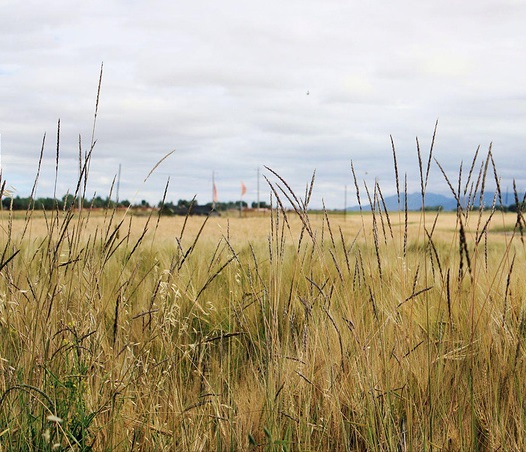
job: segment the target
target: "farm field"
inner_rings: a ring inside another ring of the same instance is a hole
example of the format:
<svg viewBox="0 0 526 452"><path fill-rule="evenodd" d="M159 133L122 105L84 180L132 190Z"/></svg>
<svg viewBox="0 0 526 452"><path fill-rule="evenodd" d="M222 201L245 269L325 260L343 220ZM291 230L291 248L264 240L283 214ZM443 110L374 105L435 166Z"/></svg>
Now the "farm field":
<svg viewBox="0 0 526 452"><path fill-rule="evenodd" d="M368 212L344 215L276 210L255 218L133 216L125 211L32 213L26 218L3 210L0 217L0 442L1 450L520 450L526 449L525 312L525 250L517 214L474 210L467 212Z"/></svg>

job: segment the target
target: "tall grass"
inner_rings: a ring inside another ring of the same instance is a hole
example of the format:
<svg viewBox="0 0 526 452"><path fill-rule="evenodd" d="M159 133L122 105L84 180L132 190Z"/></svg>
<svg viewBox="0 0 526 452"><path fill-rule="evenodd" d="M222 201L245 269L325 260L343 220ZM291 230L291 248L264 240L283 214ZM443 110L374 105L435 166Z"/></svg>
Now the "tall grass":
<svg viewBox="0 0 526 452"><path fill-rule="evenodd" d="M282 176L268 168L268 181L274 206L263 227L260 219L204 219L137 218L130 212L108 208L102 213L70 208L42 214L30 209L23 219L15 219L12 211L2 211L0 278L0 445L5 450L499 450L526 449L524 337L526 333L524 298L525 249L522 239L524 216L520 211L513 217L496 211L500 188L491 148L482 162L475 157L465 182L461 169L455 180L436 162L458 203L457 213L425 213L425 192L433 158L431 148L425 166L417 143L422 195L422 213L407 212L407 196L399 212L387 212L381 188L354 183L360 203L367 198L371 212L364 208L345 223L328 212L312 216L308 208L315 176L299 197ZM487 209L473 209L492 176L497 187L494 205ZM81 160L81 176L74 196L82 196L95 140ZM393 141L396 187L401 195L396 152ZM258 226L247 234L241 231L247 223ZM481 168L475 183L475 165Z"/></svg>

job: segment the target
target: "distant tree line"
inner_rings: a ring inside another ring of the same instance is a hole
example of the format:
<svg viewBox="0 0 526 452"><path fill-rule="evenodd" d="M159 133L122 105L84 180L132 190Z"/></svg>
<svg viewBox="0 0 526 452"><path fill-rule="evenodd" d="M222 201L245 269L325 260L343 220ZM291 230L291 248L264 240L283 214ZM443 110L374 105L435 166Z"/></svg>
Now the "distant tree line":
<svg viewBox="0 0 526 452"><path fill-rule="evenodd" d="M61 198L42 197L34 199L30 197L4 197L2 200L2 207L5 209L20 210L34 209L39 210L67 209L79 206L79 199L68 193ZM83 208L102 208L129 207L131 203L127 200L122 200L117 203L109 198L103 198L99 196L89 199L82 199L81 203ZM141 204L137 205L143 207L150 207L146 201L141 201Z"/></svg>
<svg viewBox="0 0 526 452"><path fill-rule="evenodd" d="M68 193L61 198L43 197L36 198L15 196L17 197L5 197L1 199L2 209L23 210L33 209L40 210L51 210L58 209L63 210L77 207L79 204L79 199ZM184 200L180 199L175 205L173 202L158 203L161 214L169 215L206 214L213 210L220 212L234 209L247 208L248 204L244 201L217 202L214 207L211 202L200 206L196 200ZM145 199L132 205L128 200L122 200L117 203L107 197L96 196L90 199L84 198L81 202L83 208L113 208L117 207L148 208L152 207ZM260 202L259 208L269 208L270 206L264 202ZM257 208L258 204L254 202L251 208Z"/></svg>

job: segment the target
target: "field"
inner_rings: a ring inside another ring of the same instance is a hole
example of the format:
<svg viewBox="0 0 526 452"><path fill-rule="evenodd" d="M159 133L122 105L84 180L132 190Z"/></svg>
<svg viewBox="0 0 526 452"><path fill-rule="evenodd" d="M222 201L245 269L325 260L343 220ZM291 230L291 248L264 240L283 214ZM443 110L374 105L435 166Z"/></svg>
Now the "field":
<svg viewBox="0 0 526 452"><path fill-rule="evenodd" d="M456 212L372 212L343 215L307 212L296 205L296 210L275 209L259 218L136 217L125 211L72 211L32 212L16 217L9 211L1 212L0 345L0 450L14 450L520 450L526 449L524 338L526 334L524 302L525 249L521 234L521 215L474 209Z"/></svg>

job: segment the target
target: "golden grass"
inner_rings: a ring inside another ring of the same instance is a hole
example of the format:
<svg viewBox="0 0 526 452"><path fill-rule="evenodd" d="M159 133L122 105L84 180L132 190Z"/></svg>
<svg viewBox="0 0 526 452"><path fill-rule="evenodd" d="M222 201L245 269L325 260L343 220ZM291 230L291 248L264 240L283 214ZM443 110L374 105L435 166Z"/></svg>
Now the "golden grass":
<svg viewBox="0 0 526 452"><path fill-rule="evenodd" d="M111 211L100 214L57 212L28 220L9 218L9 212L2 212L3 265L0 283L0 445L9 450L50 448L55 444L76 449L149 450L417 450L430 449L459 450L521 450L524 446L524 324L524 246L516 233L490 233L476 243L487 213L464 219L462 240L456 213L440 213L433 228L436 213L409 213L406 227L404 213L390 213L390 229L384 214L327 215L274 211L265 218L224 218L134 217ZM492 227L510 230L517 216L497 213L491 220ZM468 256L458 251L464 241Z"/></svg>

